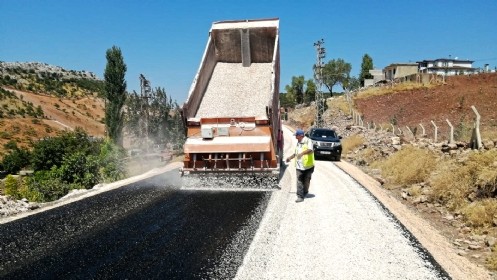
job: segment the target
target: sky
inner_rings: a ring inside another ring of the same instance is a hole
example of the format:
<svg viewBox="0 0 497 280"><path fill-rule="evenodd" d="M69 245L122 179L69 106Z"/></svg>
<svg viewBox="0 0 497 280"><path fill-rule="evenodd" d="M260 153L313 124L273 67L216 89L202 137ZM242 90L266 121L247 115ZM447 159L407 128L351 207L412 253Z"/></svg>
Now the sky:
<svg viewBox="0 0 497 280"><path fill-rule="evenodd" d="M414 1L392 0L349 0L345 1L253 0L192 0L188 1L168 0L0 0L0 62L40 62L62 67L68 70L83 70L92 72L102 79L106 64L106 51L114 46L120 47L127 68L126 77L128 91L140 92L139 74L143 74L150 82L153 88L164 88L169 97L181 104L186 100L190 86L199 67L212 23L216 21L270 18L279 18L281 80L280 91L284 92L285 86L290 84L293 76L304 76L307 80L313 77L312 67L316 62L316 50L313 44L323 38L326 52L324 62L341 58L352 65L351 76L359 76L363 55L368 54L373 60L374 68L381 69L393 63L402 63L449 57L474 61L473 67L482 67L488 63L493 70L497 65L497 0L420 0Z"/></svg>

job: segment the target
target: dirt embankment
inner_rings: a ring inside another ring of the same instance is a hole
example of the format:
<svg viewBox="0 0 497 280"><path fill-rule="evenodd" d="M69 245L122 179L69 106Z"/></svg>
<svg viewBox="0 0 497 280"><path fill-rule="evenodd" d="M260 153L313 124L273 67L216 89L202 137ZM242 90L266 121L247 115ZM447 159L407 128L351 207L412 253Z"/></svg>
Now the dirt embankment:
<svg viewBox="0 0 497 280"><path fill-rule="evenodd" d="M423 125L428 136L433 135L434 129L431 120L437 125L439 134L438 140L448 139L450 129L447 120L453 125L455 130L459 129L464 135L468 135L475 122L476 116L471 107L475 107L481 116L481 130L490 131L490 135L496 135L497 127L497 73L489 73L469 76L458 76L448 77L445 84L439 86L425 87L383 95L364 98L356 98L355 102L357 109L363 116L364 123L371 123L387 125L393 123L402 128L408 127L421 133L421 128L419 124Z"/></svg>

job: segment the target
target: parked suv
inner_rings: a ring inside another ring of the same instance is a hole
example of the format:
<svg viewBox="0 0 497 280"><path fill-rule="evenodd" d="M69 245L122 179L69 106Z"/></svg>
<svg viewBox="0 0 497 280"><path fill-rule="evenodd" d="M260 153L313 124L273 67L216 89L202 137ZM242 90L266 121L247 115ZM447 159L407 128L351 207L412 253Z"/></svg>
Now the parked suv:
<svg viewBox="0 0 497 280"><path fill-rule="evenodd" d="M341 140L342 137L336 134L335 130L331 129L321 128L311 128L305 135L312 140L314 147L314 154L316 159L321 158L332 160L340 161L342 149Z"/></svg>

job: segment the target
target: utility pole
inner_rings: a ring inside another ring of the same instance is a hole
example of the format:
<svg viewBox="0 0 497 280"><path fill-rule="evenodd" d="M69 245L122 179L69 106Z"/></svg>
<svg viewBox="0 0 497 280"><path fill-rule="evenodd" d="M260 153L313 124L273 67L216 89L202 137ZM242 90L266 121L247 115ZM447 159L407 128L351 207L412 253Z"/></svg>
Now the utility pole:
<svg viewBox="0 0 497 280"><path fill-rule="evenodd" d="M149 152L149 134L148 129L149 107L149 103L148 99L150 98L151 88L150 83L142 73L139 77L140 79L141 93L141 97L143 100L141 103L141 114L145 114L140 119L140 137L143 144L144 141L145 150L147 155Z"/></svg>
<svg viewBox="0 0 497 280"><path fill-rule="evenodd" d="M325 48L321 45L324 45L324 39L322 39L313 44L316 49L317 55L316 63L314 66L314 78L316 86L316 95L315 99L316 109L315 123L315 127L324 127L324 123L323 116L325 109L325 103L326 101L323 94L322 90L323 82L322 69L324 65L322 60L325 58Z"/></svg>

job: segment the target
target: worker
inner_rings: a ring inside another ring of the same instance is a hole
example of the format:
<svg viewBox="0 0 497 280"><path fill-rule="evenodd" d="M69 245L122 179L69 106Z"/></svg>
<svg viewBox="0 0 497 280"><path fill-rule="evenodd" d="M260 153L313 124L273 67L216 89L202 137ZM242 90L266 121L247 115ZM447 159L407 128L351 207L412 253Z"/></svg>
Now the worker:
<svg viewBox="0 0 497 280"><path fill-rule="evenodd" d="M294 135L298 141L295 150L294 154L286 158L287 163L291 160L295 158L295 162L297 179L297 197L296 202L300 202L304 201L304 197L308 194L310 183L311 178L314 171L314 156L313 145L312 140L304 136L304 131L301 129L297 129Z"/></svg>

